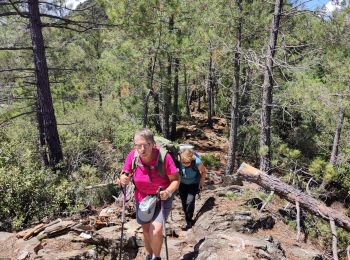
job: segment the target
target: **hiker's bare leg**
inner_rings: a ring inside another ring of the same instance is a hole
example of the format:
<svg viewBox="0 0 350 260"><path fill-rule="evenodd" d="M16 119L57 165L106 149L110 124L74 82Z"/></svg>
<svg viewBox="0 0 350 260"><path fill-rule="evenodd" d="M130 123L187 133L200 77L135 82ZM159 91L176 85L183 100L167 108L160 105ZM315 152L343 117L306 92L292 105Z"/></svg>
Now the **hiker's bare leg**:
<svg viewBox="0 0 350 260"><path fill-rule="evenodd" d="M145 224L143 224L141 225L143 230L144 242L145 247L148 254L150 255L154 254L153 253L151 245L150 230L151 224L149 223Z"/></svg>
<svg viewBox="0 0 350 260"><path fill-rule="evenodd" d="M156 221L153 221L151 225L149 230L150 234L150 238L152 250L154 255L156 256L160 256L163 240L163 228L162 224Z"/></svg>

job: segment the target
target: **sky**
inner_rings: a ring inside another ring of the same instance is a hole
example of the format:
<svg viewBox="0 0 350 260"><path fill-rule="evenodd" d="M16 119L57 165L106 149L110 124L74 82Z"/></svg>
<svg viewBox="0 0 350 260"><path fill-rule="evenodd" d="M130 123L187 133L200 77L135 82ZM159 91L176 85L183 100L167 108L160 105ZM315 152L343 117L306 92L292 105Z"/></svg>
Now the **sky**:
<svg viewBox="0 0 350 260"><path fill-rule="evenodd" d="M317 8L319 8L325 6L326 10L330 13L334 11L335 9L339 9L340 7L336 5L330 0L306 0L305 6L307 9L314 10Z"/></svg>
<svg viewBox="0 0 350 260"><path fill-rule="evenodd" d="M306 3L305 4L306 7L313 10L319 7L321 7L329 2L332 2L329 0L312 0L310 1L309 1Z"/></svg>
<svg viewBox="0 0 350 260"><path fill-rule="evenodd" d="M69 6L70 8L75 9L79 3L81 3L85 1L86 0L66 0L67 7Z"/></svg>

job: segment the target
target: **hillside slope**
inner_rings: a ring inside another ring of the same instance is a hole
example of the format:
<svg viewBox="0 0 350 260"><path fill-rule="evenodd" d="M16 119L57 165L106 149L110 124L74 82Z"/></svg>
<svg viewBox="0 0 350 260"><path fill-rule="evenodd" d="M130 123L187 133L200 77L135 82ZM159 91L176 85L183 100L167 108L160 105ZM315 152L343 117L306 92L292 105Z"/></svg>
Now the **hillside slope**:
<svg viewBox="0 0 350 260"><path fill-rule="evenodd" d="M175 197L173 209L166 226L169 259L300 259L331 259L322 250L317 241L310 240L303 234L300 242L296 240L296 232L292 226L294 207L277 197L260 213L258 209L266 195L258 186L248 183L242 183L229 176L223 176L223 172L228 144L225 134L225 120L220 118L214 118L214 129L205 128L205 118L195 114L193 121L182 122L179 126L179 134L184 142L193 144L198 152L203 155L212 154L220 160L220 164L207 168L210 174L205 187L197 200L195 215L195 223L192 229L184 231L180 228L184 222L184 218L179 197ZM25 240L24 233L0 233L0 259L118 259L121 230L121 197L115 203L104 209L96 210L96 214L84 217L80 216L45 224ZM136 223L132 200L127 203L126 219L123 248L123 259L145 259L145 251L142 243L140 226ZM164 244L162 252L162 259L166 259Z"/></svg>

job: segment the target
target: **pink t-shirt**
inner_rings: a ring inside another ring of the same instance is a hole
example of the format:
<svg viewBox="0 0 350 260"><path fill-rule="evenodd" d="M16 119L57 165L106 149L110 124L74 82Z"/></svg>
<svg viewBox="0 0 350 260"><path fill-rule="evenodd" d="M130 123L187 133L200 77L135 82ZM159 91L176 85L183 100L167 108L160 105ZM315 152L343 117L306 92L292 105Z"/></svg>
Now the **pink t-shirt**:
<svg viewBox="0 0 350 260"><path fill-rule="evenodd" d="M157 172L157 160L159 153L159 149L154 147L155 155L153 159L147 164L142 163L141 157L139 157L139 163L147 166L136 166L133 176L134 183L136 187L135 192L135 198L138 203L145 197L150 194L156 194L159 187L161 186L163 190L169 186L170 182L168 178L160 176ZM177 169L173 160L169 154L166 154L164 161L164 166L166 175L172 175L178 173L178 169ZM124 164L122 170L125 172L132 173L132 163L134 156L135 150L132 150L127 156ZM151 181L147 172L150 171ZM149 166L154 169L146 167Z"/></svg>

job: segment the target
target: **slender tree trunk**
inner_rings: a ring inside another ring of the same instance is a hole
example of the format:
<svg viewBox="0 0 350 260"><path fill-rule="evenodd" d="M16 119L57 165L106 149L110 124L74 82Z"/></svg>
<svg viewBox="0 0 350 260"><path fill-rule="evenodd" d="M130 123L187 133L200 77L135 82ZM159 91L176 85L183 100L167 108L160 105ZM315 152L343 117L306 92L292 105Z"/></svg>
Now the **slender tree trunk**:
<svg viewBox="0 0 350 260"><path fill-rule="evenodd" d="M268 172L270 168L271 152L271 116L273 96L273 70L274 58L276 50L279 27L283 2L283 0L275 0L274 16L271 27L269 44L268 45L266 55L266 61L264 71L264 81L262 87L263 91L262 98L261 121L260 144L260 169L264 171Z"/></svg>
<svg viewBox="0 0 350 260"><path fill-rule="evenodd" d="M171 130L171 139L174 140L175 140L176 136L176 126L178 121L179 113L178 103L179 93L179 74L180 62L179 58L175 58L174 63L174 83L173 106L172 121Z"/></svg>
<svg viewBox="0 0 350 260"><path fill-rule="evenodd" d="M165 85L163 88L163 98L164 96L163 105L163 128L162 126L163 135L165 138L170 139L170 124L169 120L170 116L171 93L172 79L172 66L173 58L172 56L169 52L167 55L168 62L167 71L167 80ZM174 29L174 17L172 14L169 18L168 27L169 25L169 33L172 33Z"/></svg>
<svg viewBox="0 0 350 260"><path fill-rule="evenodd" d="M170 124L169 120L170 114L171 94L171 87L170 89L171 83L172 68L171 66L172 60L169 54L168 57L167 76L166 84L163 85L163 111L162 130L163 136L168 139L170 138Z"/></svg>
<svg viewBox="0 0 350 260"><path fill-rule="evenodd" d="M186 115L190 117L191 115L191 111L190 107L191 101L191 96L189 92L189 89L187 77L187 69L185 64L184 67L184 81L185 97L186 113Z"/></svg>
<svg viewBox="0 0 350 260"><path fill-rule="evenodd" d="M155 66L156 61L157 57L157 51L154 56L154 58L150 58L147 71L147 93L145 97L144 103L143 122L143 127L147 127L148 122L148 118L149 98L151 94L152 96L154 92L153 89L153 82Z"/></svg>
<svg viewBox="0 0 350 260"><path fill-rule="evenodd" d="M340 137L344 121L345 115L345 107L342 107L339 112L338 122L336 128L334 136L333 145L330 160L330 164L335 165L337 162L338 151L340 139Z"/></svg>
<svg viewBox="0 0 350 260"><path fill-rule="evenodd" d="M237 133L239 121L238 119L239 109L239 100L240 78L240 59L241 45L242 23L242 16L241 18L242 11L241 0L236 0L236 3L239 10L239 15L240 15L236 31L236 47L234 61L234 82L232 90L231 105L231 116L230 133L228 157L225 175L230 175L233 171L235 166L237 145Z"/></svg>
<svg viewBox="0 0 350 260"><path fill-rule="evenodd" d="M335 222L331 217L329 221L330 222L330 226L332 235L332 246L333 260L337 260L339 259L338 257L337 242L338 238L337 240L337 234Z"/></svg>
<svg viewBox="0 0 350 260"><path fill-rule="evenodd" d="M102 108L103 104L103 98L102 91L100 88L99 92L98 96L99 94L99 107Z"/></svg>
<svg viewBox="0 0 350 260"><path fill-rule="evenodd" d="M197 107L197 111L201 111L201 92L199 89L197 92L197 101L198 99Z"/></svg>
<svg viewBox="0 0 350 260"><path fill-rule="evenodd" d="M153 93L154 106L154 110L153 123L155 127L157 132L159 133L163 132L162 131L160 116L160 109L159 98L159 94L157 93Z"/></svg>
<svg viewBox="0 0 350 260"><path fill-rule="evenodd" d="M212 100L213 92L213 80L214 82L213 75L213 53L212 49L211 44L210 44L209 71L208 75L209 74L207 86L208 98L208 120L207 118L208 127L212 128L213 126L213 122L212 118L213 114L213 102L212 104L213 98Z"/></svg>
<svg viewBox="0 0 350 260"><path fill-rule="evenodd" d="M296 241L298 241L299 243L301 231L300 218L300 208L299 201L297 201L295 202L296 206L296 212L297 210L296 214L297 212L296 216L297 228L297 232Z"/></svg>
<svg viewBox="0 0 350 260"><path fill-rule="evenodd" d="M148 110L149 98L152 94L154 92L150 89L149 88L146 95L145 96L144 101L144 105L143 122L143 126L144 128L147 127L148 121Z"/></svg>
<svg viewBox="0 0 350 260"><path fill-rule="evenodd" d="M61 146L57 129L57 125L53 105L50 88L47 63L45 53L44 41L42 33L42 26L40 17L38 0L28 0L29 18L29 24L32 41L34 58L36 81L37 86L38 118L40 144L47 146L48 154L48 164L51 166L55 166L63 157ZM44 163L46 160L44 157Z"/></svg>

